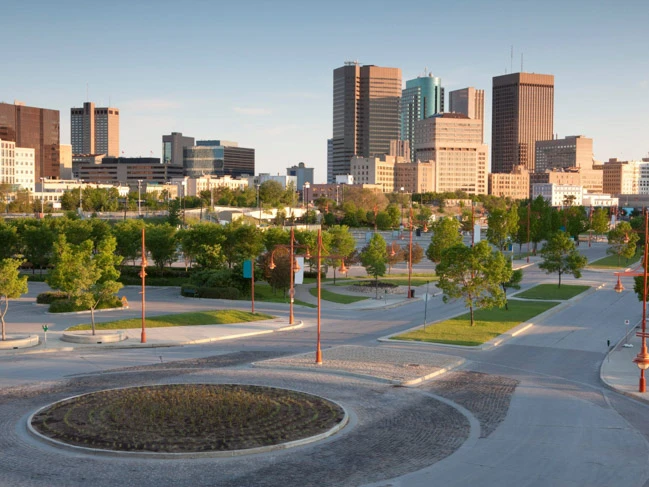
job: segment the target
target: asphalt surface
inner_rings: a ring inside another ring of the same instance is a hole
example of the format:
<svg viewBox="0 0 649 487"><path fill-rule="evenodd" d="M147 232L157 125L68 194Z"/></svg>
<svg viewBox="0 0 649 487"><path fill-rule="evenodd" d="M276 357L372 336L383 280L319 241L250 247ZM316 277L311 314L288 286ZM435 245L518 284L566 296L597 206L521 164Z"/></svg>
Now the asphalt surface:
<svg viewBox="0 0 649 487"><path fill-rule="evenodd" d="M432 485L619 486L649 486L649 427L646 421L648 407L643 398L630 397L612 389L600 379L605 375L617 384L637 382L637 373L626 371L624 351L618 347L609 355L608 341L619 345L627 332L623 320L638 323L642 309L633 292L615 293L613 273L585 271L580 281L600 288L549 314L524 333L491 350L482 351L415 344L383 344L376 339L423 323L425 300L416 300L392 307L362 309L323 305L323 355L332 347L354 345L410 355L416 353L445 354L465 359L464 365L413 388L396 387L377 379L341 375L329 370L311 371L250 367L252 362L313 351L315 340L315 309L296 307L296 319L304 321L302 329L193 346L138 349L91 349L31 354L0 354L0 472L0 485L253 485L428 486ZM342 403L353 415L353 423L329 440L284 452L229 459L166 461L95 457L47 447L26 435L24 428L25 418L38 407L78 393L110 387L176 382L241 382L287 387L317 393ZM88 320L83 316L52 317L28 301L10 303L9 326L14 331L38 332L45 319L57 329ZM170 288L147 291L149 314L215 308L214 303L179 299ZM443 304L439 297L428 300L428 322L461 313L462 303ZM532 266L525 269L524 287L557 280ZM287 306L259 302L258 310L285 316ZM591 260L605 253L603 243L589 248L580 248ZM138 309L106 313L101 320L138 314ZM138 302L137 288L126 289L130 303ZM615 364L604 372L607 362Z"/></svg>

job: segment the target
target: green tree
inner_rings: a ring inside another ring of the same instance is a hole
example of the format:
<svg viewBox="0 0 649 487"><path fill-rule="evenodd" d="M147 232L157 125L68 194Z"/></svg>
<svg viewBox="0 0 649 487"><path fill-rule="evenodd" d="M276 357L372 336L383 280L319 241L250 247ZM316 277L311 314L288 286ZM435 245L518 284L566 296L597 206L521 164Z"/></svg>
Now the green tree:
<svg viewBox="0 0 649 487"><path fill-rule="evenodd" d="M164 269L165 264L170 264L174 262L177 248L176 229L167 223L160 225L147 225L145 239L146 247L155 263L160 270Z"/></svg>
<svg viewBox="0 0 649 487"><path fill-rule="evenodd" d="M362 252L360 256L361 262L368 274L375 278L376 299L378 299L378 277L385 275L386 269L386 265L388 258L386 247L386 242L380 234L375 233L368 244Z"/></svg>
<svg viewBox="0 0 649 487"><path fill-rule="evenodd" d="M512 270L510 279L506 282L502 283L503 292L505 293L505 309L508 310L508 302L506 294L507 289L520 289L520 283L522 282L523 274L522 268L516 270ZM512 263L509 259L508 261L508 265L511 270Z"/></svg>
<svg viewBox="0 0 649 487"><path fill-rule="evenodd" d="M393 225L393 221L389 213L385 211L377 212L376 221L377 229L382 231L389 230Z"/></svg>
<svg viewBox="0 0 649 487"><path fill-rule="evenodd" d="M105 302L114 295L122 288L122 284L118 281L120 273L115 267L121 263L121 258L115 254L116 244L116 240L113 236L109 236L101 241L91 258L91 268L89 273L91 278L89 285L86 289L81 289L83 299L86 301L91 312L91 322L92 334L95 335L95 318L94 314L95 310L100 303Z"/></svg>
<svg viewBox="0 0 649 487"><path fill-rule="evenodd" d="M637 244L640 238L638 234L634 232L631 226L628 222L619 222L617 226L608 232L608 237L609 247L606 254L617 255L618 259L618 267L622 257L628 260L635 255Z"/></svg>
<svg viewBox="0 0 649 487"><path fill-rule="evenodd" d="M130 219L117 223L112 229L113 235L115 236L117 244L116 248L116 252L122 259L122 263L130 259L134 264L136 259L141 253L142 242L141 237L142 229L145 225L143 221L139 219Z"/></svg>
<svg viewBox="0 0 649 487"><path fill-rule="evenodd" d="M3 222L0 222L0 241L2 244L0 247L0 259L5 259L14 257L19 251L20 242L16 227L8 225Z"/></svg>
<svg viewBox="0 0 649 487"><path fill-rule="evenodd" d="M168 212L167 221L171 226L176 227L180 226L182 222L181 206L179 198L169 201L168 208Z"/></svg>
<svg viewBox="0 0 649 487"><path fill-rule="evenodd" d="M67 242L65 235L61 234L53 246L54 250L52 260L53 268L49 273L46 281L49 286L65 293L70 301L77 302L80 300L83 290L88 289L96 279L93 275L92 262L92 258L93 246L91 241L87 240L77 245Z"/></svg>
<svg viewBox="0 0 649 487"><path fill-rule="evenodd" d="M239 264L246 259L255 258L261 254L264 248L263 238L260 231L254 226L235 222L224 227L225 242L223 244L223 250L229 267L232 268L235 264Z"/></svg>
<svg viewBox="0 0 649 487"><path fill-rule="evenodd" d="M505 294L501 286L503 282L509 281L511 277L511 269L501 252L492 251L487 241L482 241L471 247L467 247L461 244L446 249L442 254L442 258L436 268L436 272L439 277L437 285L444 293L443 299L445 303L452 299L464 299L465 305L470 311L470 324L474 327L474 308L483 308L502 307L505 303Z"/></svg>
<svg viewBox="0 0 649 487"><path fill-rule="evenodd" d="M589 223L585 208L582 206L572 206L572 205L562 210L562 216L567 233L574 238L578 239L579 235L586 231L589 227Z"/></svg>
<svg viewBox="0 0 649 487"><path fill-rule="evenodd" d="M518 222L519 216L518 209L518 205L514 204L510 209L504 208L493 209L489 214L487 219L488 223L487 236L487 240L500 250L504 252L509 238L516 234L518 230Z"/></svg>
<svg viewBox="0 0 649 487"><path fill-rule="evenodd" d="M259 188L259 193L261 202L263 206L275 208L281 205L281 201L283 196L285 195L285 191L280 183L276 181L272 180L268 180L261 184Z"/></svg>
<svg viewBox="0 0 649 487"><path fill-rule="evenodd" d="M554 232L547 241L541 250L540 254L544 260L539 264L539 268L545 270L547 274L558 273L559 278L558 287L560 288L562 274L569 274L577 278L581 278L581 270L587 265L587 258L579 253L575 248L574 242L565 232Z"/></svg>
<svg viewBox="0 0 649 487"><path fill-rule="evenodd" d="M225 241L225 237L224 232L221 226L213 223L206 222L193 225L189 228L178 231L177 238L179 242L186 261L190 263L196 261L200 266L206 268L219 267L223 264L222 245ZM205 252L210 255L204 255Z"/></svg>
<svg viewBox="0 0 649 487"><path fill-rule="evenodd" d="M442 218L433 223L431 230L432 231L431 242L427 249L426 254L429 259L435 263L440 263L443 251L454 246L462 243L462 237L460 233L460 224L455 218Z"/></svg>
<svg viewBox="0 0 649 487"><path fill-rule="evenodd" d="M355 249L356 245L356 240L350 232L348 227L344 225L330 227L325 233L327 233L328 247L329 253L345 257L349 256ZM336 268L340 266L342 262L341 259L336 258L327 259L334 268L334 285L336 281ZM323 240L325 240L324 233L323 235Z"/></svg>
<svg viewBox="0 0 649 487"><path fill-rule="evenodd" d="M609 220L608 213L602 208L596 208L593 212L591 218L590 229L597 235L602 235L608 231L609 225Z"/></svg>
<svg viewBox="0 0 649 487"><path fill-rule="evenodd" d="M287 230L279 227L271 227L263 232L262 239L265 247L267 251L272 251L277 245L282 244L289 244L290 234Z"/></svg>
<svg viewBox="0 0 649 487"><path fill-rule="evenodd" d="M33 220L25 226L21 235L20 234L23 245L23 252L26 259L32 264L33 268L38 267L42 269L49 264L52 253L53 244L57 236L55 231L43 220Z"/></svg>
<svg viewBox="0 0 649 487"><path fill-rule="evenodd" d="M2 340L6 341L6 327L5 318L8 310L9 300L18 298L23 294L27 293L28 289L27 282L27 276L20 276L19 268L23 261L17 259L5 258L0 261L0 300L1 306L0 310L1 330Z"/></svg>

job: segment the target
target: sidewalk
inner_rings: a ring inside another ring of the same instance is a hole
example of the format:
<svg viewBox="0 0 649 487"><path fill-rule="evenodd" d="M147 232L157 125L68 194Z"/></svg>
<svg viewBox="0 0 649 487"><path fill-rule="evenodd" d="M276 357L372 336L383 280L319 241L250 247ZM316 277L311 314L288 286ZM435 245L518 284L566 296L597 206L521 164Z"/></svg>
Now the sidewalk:
<svg viewBox="0 0 649 487"><path fill-rule="evenodd" d="M38 353L57 352L80 350L100 350L113 349L166 347L201 344L250 336L254 336L303 328L304 322L297 320L294 325L289 325L286 317L279 317L274 319L254 322L212 325L146 328L146 343L141 343L141 328L121 330L127 334L127 339L119 342L100 344L81 344L62 341L63 331L48 331L47 336L47 343L43 343L44 333L38 333L41 342L35 347L15 349L0 350L0 356L8 356Z"/></svg>
<svg viewBox="0 0 649 487"><path fill-rule="evenodd" d="M624 339L614 345L607 355L600 368L600 377L603 382L616 391L644 402L649 402L649 392L642 393L638 392L640 370L633 361L641 347L641 340L635 333L640 330L629 325L628 343L633 345L632 349L622 346L626 343ZM645 373L648 383L649 381L649 373Z"/></svg>

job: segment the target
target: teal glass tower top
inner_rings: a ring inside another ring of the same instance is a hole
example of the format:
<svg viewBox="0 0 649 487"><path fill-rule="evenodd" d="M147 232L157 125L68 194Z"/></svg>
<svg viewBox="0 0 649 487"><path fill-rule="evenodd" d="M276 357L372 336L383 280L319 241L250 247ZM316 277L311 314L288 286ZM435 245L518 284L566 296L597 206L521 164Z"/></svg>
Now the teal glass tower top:
<svg viewBox="0 0 649 487"><path fill-rule="evenodd" d="M417 121L430 117L436 114L444 112L444 89L441 85L441 78L429 74L406 81L406 87L402 92L400 112L401 118L401 139L410 141L411 156L414 160L415 156L414 152L414 128Z"/></svg>

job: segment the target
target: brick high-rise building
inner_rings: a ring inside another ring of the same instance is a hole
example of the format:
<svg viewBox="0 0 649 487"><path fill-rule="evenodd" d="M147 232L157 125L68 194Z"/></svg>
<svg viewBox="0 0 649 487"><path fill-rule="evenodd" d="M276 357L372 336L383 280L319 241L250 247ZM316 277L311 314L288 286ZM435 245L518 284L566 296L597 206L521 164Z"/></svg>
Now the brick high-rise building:
<svg viewBox="0 0 649 487"><path fill-rule="evenodd" d="M60 136L60 114L58 110L54 110L32 107L17 102L13 104L0 103L0 139L15 142L16 147L30 148L34 149L35 167L35 179L39 181L40 177L56 179L60 177L60 156L59 152Z"/></svg>
<svg viewBox="0 0 649 487"><path fill-rule="evenodd" d="M415 148L418 160L425 161L434 161L434 192L451 192L459 190L471 194L487 194L488 188L488 150L486 145L482 144L481 120L469 119L466 115L455 113L445 113L436 115L418 122L415 127Z"/></svg>
<svg viewBox="0 0 649 487"><path fill-rule="evenodd" d="M553 75L525 73L514 73L493 77L492 126L492 173L510 173L515 166L523 165L532 173L535 168L535 141L553 139L554 79Z"/></svg>
<svg viewBox="0 0 649 487"><path fill-rule="evenodd" d="M474 86L449 92L450 112L460 113L465 115L472 119L480 120L482 124L482 143L484 143L484 90L475 89Z"/></svg>
<svg viewBox="0 0 649 487"><path fill-rule="evenodd" d="M85 102L81 108L71 108L71 141L73 154L104 154L110 157L119 157L119 109L112 107L102 107L98 108L91 102Z"/></svg>
<svg viewBox="0 0 649 487"><path fill-rule="evenodd" d="M335 176L349 174L351 157L355 156L372 157L387 154L390 148L390 140L399 139L399 106L401 94L401 70L397 68L389 68L370 65L362 66L353 62L348 62L342 67L335 69L333 73L333 110L332 167L328 169L328 183L335 183Z"/></svg>

